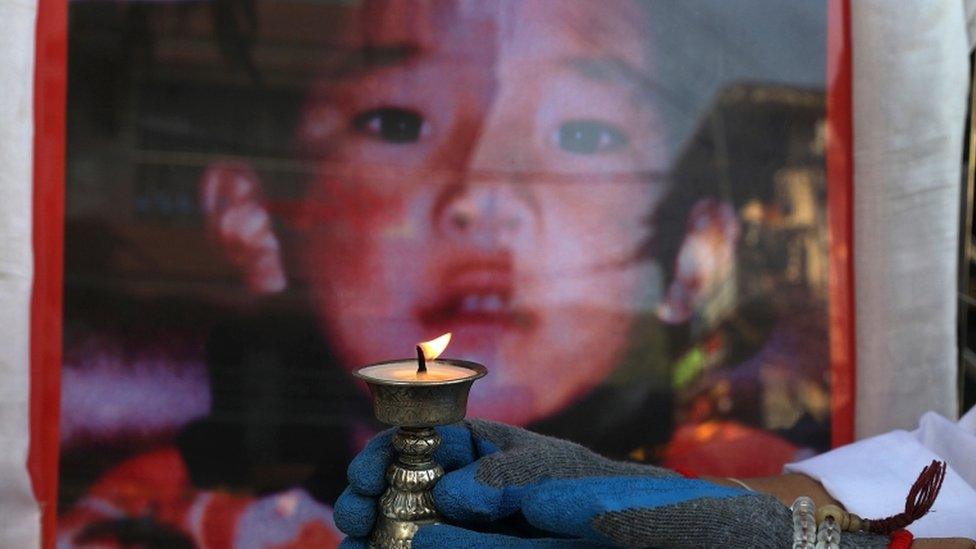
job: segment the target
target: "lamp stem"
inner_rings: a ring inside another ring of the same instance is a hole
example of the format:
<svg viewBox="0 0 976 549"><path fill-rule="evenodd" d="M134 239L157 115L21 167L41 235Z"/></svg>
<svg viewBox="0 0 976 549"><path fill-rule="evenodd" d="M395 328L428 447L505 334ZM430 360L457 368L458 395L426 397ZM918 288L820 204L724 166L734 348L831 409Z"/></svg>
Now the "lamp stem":
<svg viewBox="0 0 976 549"><path fill-rule="evenodd" d="M388 487L379 500L379 517L370 541L370 547L376 549L409 549L413 535L420 526L440 521L440 516L434 506L432 491L435 484L444 474L443 468L433 460L434 452L441 442L441 436L432 428L400 427L395 434L392 443L397 457L386 472Z"/></svg>

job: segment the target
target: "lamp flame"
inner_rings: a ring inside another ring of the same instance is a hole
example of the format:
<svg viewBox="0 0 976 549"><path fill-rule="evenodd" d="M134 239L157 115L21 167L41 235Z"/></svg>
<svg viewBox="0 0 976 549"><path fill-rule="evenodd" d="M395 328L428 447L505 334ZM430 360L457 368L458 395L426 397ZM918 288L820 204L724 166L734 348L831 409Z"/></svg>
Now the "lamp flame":
<svg viewBox="0 0 976 549"><path fill-rule="evenodd" d="M449 344L452 334L448 332L432 340L419 343L418 346L421 349L426 360L433 360L440 356Z"/></svg>

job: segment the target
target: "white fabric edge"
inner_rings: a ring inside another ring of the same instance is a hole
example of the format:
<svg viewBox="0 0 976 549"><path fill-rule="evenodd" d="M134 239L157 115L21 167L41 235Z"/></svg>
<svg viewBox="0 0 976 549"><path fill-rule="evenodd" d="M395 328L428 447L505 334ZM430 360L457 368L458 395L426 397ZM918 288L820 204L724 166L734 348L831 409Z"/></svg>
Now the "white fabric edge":
<svg viewBox="0 0 976 549"><path fill-rule="evenodd" d="M34 81L35 31L37 9L36 0L0 0L0 133L0 548L23 549L40 546L40 514L28 473L30 370L29 347L30 299L33 276L32 233L33 94Z"/></svg>
<svg viewBox="0 0 976 549"><path fill-rule="evenodd" d="M903 511L907 494L923 468L934 460L946 461L948 466L943 487L931 511L925 516L907 528L917 537L963 537L976 539L976 489L967 481L976 478L976 461L972 457L976 448L976 431L970 432L967 422L954 423L932 413L923 416L919 429L912 432L900 430L862 440L800 462L785 465L784 472L804 474L820 482L829 494L843 504L846 509L865 518L883 518Z"/></svg>

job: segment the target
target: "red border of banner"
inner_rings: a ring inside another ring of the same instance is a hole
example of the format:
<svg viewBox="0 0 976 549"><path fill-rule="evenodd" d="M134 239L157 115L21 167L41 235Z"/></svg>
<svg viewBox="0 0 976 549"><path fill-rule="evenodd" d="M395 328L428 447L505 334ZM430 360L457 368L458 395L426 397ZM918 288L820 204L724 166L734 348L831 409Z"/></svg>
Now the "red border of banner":
<svg viewBox="0 0 976 549"><path fill-rule="evenodd" d="M31 302L30 337L31 380L30 389L30 440L28 467L41 512L42 547L54 548L56 533L58 482L61 349L62 329L64 199L67 63L67 0L38 0L35 44L33 194L33 237L34 275Z"/></svg>
<svg viewBox="0 0 976 549"><path fill-rule="evenodd" d="M854 441L856 373L856 343L855 299L853 253L853 155L851 31L850 0L828 0L827 95L827 190L830 261L829 297L832 415L832 445L837 446Z"/></svg>

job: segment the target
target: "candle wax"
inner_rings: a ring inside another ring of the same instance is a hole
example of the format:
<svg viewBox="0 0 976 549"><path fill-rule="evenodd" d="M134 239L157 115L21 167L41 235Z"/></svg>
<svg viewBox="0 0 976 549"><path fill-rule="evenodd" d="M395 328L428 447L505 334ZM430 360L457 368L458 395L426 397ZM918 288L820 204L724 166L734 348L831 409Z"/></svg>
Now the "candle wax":
<svg viewBox="0 0 976 549"><path fill-rule="evenodd" d="M417 361L406 361L370 366L361 369L357 372L365 377L383 381L402 381L422 383L427 382L439 382L457 380L472 377L477 373L470 369L443 363L433 360L427 360L427 372L417 372Z"/></svg>

